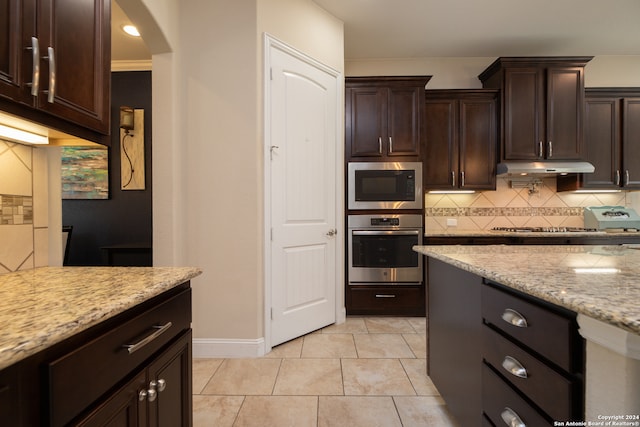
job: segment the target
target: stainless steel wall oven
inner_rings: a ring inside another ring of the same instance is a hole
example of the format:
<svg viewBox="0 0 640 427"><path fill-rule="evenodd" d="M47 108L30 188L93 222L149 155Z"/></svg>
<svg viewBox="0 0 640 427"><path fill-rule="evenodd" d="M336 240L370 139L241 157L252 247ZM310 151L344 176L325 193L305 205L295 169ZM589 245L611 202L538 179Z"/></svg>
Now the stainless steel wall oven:
<svg viewBox="0 0 640 427"><path fill-rule="evenodd" d="M348 276L350 284L378 284L382 285L399 284L419 284L423 282L423 257L411 249L415 245L421 245L423 240L423 233L422 216L415 214L379 214L375 215L348 215Z"/></svg>

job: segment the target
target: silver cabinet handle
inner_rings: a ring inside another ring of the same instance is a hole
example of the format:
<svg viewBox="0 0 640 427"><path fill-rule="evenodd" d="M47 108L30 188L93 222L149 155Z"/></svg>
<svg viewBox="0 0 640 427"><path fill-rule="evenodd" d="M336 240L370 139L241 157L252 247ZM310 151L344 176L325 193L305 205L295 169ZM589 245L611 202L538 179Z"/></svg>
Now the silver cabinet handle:
<svg viewBox="0 0 640 427"><path fill-rule="evenodd" d="M620 170L616 170L616 178L615 185L619 186L620 184Z"/></svg>
<svg viewBox="0 0 640 427"><path fill-rule="evenodd" d="M383 138L379 137L379 154L382 154L383 153L382 148L382 139Z"/></svg>
<svg viewBox="0 0 640 427"><path fill-rule="evenodd" d="M511 309L505 309L501 317L506 322L514 326L523 328L528 327L527 323L526 318L515 310Z"/></svg>
<svg viewBox="0 0 640 427"><path fill-rule="evenodd" d="M624 186L628 186L630 181L630 177L629 170L626 170L625 173L625 181Z"/></svg>
<svg viewBox="0 0 640 427"><path fill-rule="evenodd" d="M456 185L456 175L455 171L453 171L451 172L452 180L452 187L455 187Z"/></svg>
<svg viewBox="0 0 640 427"><path fill-rule="evenodd" d="M521 378L528 378L528 374L526 370L522 364L516 359L510 356L506 356L502 362L502 366L506 371L515 376Z"/></svg>
<svg viewBox="0 0 640 427"><path fill-rule="evenodd" d="M461 171L461 177L460 186L461 188L465 186L465 172L463 171Z"/></svg>
<svg viewBox="0 0 640 427"><path fill-rule="evenodd" d="M122 346L125 348L127 348L129 355L140 349L154 340L167 330L172 326L172 322L168 322L164 325L160 326L154 326L152 327L155 331L141 340L134 344L126 344Z"/></svg>
<svg viewBox="0 0 640 427"><path fill-rule="evenodd" d="M539 141L539 148L538 153L539 151L538 157L542 158L543 157L544 157L543 141Z"/></svg>
<svg viewBox="0 0 640 427"><path fill-rule="evenodd" d="M326 235L331 237L337 234L337 230L335 229L330 229L326 234Z"/></svg>
<svg viewBox="0 0 640 427"><path fill-rule="evenodd" d="M510 427L526 427L526 424L523 422L515 411L508 407L505 407L501 414L501 417L505 424Z"/></svg>
<svg viewBox="0 0 640 427"><path fill-rule="evenodd" d="M31 37L31 47L27 47L27 50L32 50L32 62L33 60L32 69L32 82L26 85L31 86L31 96L38 96L39 86L40 60L39 42L36 37Z"/></svg>
<svg viewBox="0 0 640 427"><path fill-rule="evenodd" d="M375 297L378 298L394 298L397 296L393 294L376 294Z"/></svg>
<svg viewBox="0 0 640 427"><path fill-rule="evenodd" d="M392 137L387 138L389 139L389 152L390 154L393 153L393 142Z"/></svg>
<svg viewBox="0 0 640 427"><path fill-rule="evenodd" d="M553 148L552 141L549 141L548 146L548 158L552 158L553 154Z"/></svg>
<svg viewBox="0 0 640 427"><path fill-rule="evenodd" d="M164 391L166 387L166 381L163 379L158 379L156 383L156 381L152 381L151 384L153 386L157 386L157 390L160 392Z"/></svg>
<svg viewBox="0 0 640 427"><path fill-rule="evenodd" d="M55 55L53 47L49 46L48 49L48 55L42 58L44 59L48 59L49 65L49 86L48 90L43 92L48 93L47 101L50 103L54 103L55 96L56 82L56 70Z"/></svg>

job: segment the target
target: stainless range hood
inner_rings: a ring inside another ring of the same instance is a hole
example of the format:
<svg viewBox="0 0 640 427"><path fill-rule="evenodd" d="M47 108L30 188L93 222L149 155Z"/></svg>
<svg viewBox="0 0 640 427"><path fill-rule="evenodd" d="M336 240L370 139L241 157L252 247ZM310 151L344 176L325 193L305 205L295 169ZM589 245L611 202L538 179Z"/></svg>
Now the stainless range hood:
<svg viewBox="0 0 640 427"><path fill-rule="evenodd" d="M562 175L577 173L593 173L596 169L591 163L584 161L539 161L535 162L519 161L506 161L497 164L497 175L506 175L510 176L527 175L545 176Z"/></svg>

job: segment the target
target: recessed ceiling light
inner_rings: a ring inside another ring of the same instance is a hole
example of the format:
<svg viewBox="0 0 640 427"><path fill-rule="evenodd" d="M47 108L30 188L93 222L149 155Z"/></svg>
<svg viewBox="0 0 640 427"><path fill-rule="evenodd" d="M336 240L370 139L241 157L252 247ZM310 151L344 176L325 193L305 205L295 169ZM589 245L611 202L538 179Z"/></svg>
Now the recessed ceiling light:
<svg viewBox="0 0 640 427"><path fill-rule="evenodd" d="M136 37L140 37L140 34L137 28L133 25L124 25L122 28L124 32L132 36Z"/></svg>

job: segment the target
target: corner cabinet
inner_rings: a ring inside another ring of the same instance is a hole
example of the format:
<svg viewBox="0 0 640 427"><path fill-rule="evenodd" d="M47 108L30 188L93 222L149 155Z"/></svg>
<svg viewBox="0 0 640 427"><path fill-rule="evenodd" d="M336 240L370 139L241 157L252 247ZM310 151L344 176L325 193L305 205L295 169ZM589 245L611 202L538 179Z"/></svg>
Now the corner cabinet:
<svg viewBox="0 0 640 427"><path fill-rule="evenodd" d="M583 174L564 176L560 176L557 183L558 191L570 191L580 189L622 189L635 190L640 189L640 88L587 88L586 92L585 109L585 159L595 165L595 172L590 174Z"/></svg>
<svg viewBox="0 0 640 427"><path fill-rule="evenodd" d="M66 132L86 137L81 130L74 129L74 126L104 135L109 134L110 120L110 71L111 63L110 0L3 0L0 4L8 13L0 17L3 44L0 48L0 109Z"/></svg>
<svg viewBox="0 0 640 427"><path fill-rule="evenodd" d="M498 90L427 90L425 106L425 139L424 160L425 166L423 172L426 190L446 190L457 189L480 190L496 190L496 160L498 148L497 125L497 104Z"/></svg>
<svg viewBox="0 0 640 427"><path fill-rule="evenodd" d="M357 161L387 161L416 160L420 157L420 148L423 137L423 111L425 86L430 79L430 75L416 77L349 77L345 79L346 149L345 159Z"/></svg>
<svg viewBox="0 0 640 427"><path fill-rule="evenodd" d="M584 67L593 57L500 57L479 76L484 88L502 89L502 139L501 160L572 160L583 159Z"/></svg>

